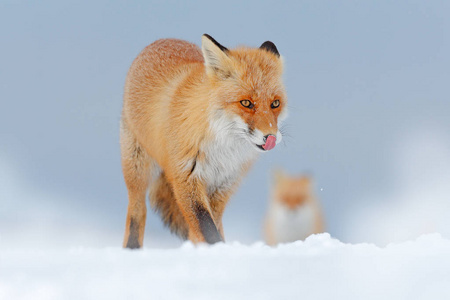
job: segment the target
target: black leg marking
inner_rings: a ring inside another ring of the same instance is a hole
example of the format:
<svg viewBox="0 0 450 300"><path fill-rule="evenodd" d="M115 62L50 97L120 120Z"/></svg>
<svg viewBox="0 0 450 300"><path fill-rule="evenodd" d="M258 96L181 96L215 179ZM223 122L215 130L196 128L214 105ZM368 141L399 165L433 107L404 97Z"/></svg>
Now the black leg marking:
<svg viewBox="0 0 450 300"><path fill-rule="evenodd" d="M223 240L210 215L208 211L202 206L198 204L196 207L196 215L199 222L201 231L207 243L212 244L223 241Z"/></svg>
<svg viewBox="0 0 450 300"><path fill-rule="evenodd" d="M129 237L126 246L127 248L134 249L140 248L139 242L138 239L139 232L138 223L133 219L130 220Z"/></svg>

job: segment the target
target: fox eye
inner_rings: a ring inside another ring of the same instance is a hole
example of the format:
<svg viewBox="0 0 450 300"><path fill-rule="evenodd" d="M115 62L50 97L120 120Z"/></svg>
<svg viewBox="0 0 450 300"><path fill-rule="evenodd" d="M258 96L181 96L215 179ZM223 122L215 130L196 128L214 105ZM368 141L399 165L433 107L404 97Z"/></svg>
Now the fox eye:
<svg viewBox="0 0 450 300"><path fill-rule="evenodd" d="M242 106L249 108L250 108L250 109L254 107L254 104L249 100L241 100L240 102Z"/></svg>
<svg viewBox="0 0 450 300"><path fill-rule="evenodd" d="M271 103L271 108L275 108L279 107L280 103L280 100L276 100Z"/></svg>

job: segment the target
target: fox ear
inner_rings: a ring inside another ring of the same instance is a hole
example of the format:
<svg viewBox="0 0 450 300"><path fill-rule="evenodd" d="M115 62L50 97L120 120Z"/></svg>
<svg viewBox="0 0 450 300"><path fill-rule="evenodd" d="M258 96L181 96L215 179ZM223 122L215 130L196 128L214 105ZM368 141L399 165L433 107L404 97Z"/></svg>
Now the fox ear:
<svg viewBox="0 0 450 300"><path fill-rule="evenodd" d="M314 183L314 179L312 174L308 172L306 173L305 173L298 178L298 182L302 184L306 190L312 190L313 189L315 184Z"/></svg>
<svg viewBox="0 0 450 300"><path fill-rule="evenodd" d="M275 184L278 184L281 180L285 178L286 176L285 172L280 168L276 168L272 173L273 180Z"/></svg>
<svg viewBox="0 0 450 300"><path fill-rule="evenodd" d="M265 41L259 48L270 52L274 54L279 57L280 57L280 55L275 44L270 41Z"/></svg>
<svg viewBox="0 0 450 300"><path fill-rule="evenodd" d="M202 50L206 68L208 74L215 74L225 78L230 77L231 73L228 69L227 64L231 61L227 54L229 50L218 42L208 34L204 34L202 37Z"/></svg>

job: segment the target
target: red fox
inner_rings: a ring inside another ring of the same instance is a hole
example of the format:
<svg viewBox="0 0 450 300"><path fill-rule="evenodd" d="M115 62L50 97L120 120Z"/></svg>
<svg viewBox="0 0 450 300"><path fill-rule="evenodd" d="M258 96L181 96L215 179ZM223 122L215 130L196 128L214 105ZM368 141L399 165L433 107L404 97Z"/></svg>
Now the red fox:
<svg viewBox="0 0 450 300"><path fill-rule="evenodd" d="M194 243L205 242L212 244L224 240L222 217L227 202L240 180L257 157L258 152L270 151L283 138L278 128L287 111L286 91L282 82L283 63L276 46L270 41L265 42L258 48L241 47L229 50L205 33L202 37L202 49L191 43L175 39L158 40L145 48L132 63L126 79L120 134L122 168L129 198L123 247L142 248L146 215L146 194L149 193L150 203L173 233Z"/></svg>
<svg viewBox="0 0 450 300"><path fill-rule="evenodd" d="M311 179L306 176L290 177L280 170L275 172L271 198L267 214L265 228L265 239L267 244L272 245L280 243L292 242L298 240L303 240L307 237L312 234L323 232L324 227L322 214L318 200L314 195Z"/></svg>

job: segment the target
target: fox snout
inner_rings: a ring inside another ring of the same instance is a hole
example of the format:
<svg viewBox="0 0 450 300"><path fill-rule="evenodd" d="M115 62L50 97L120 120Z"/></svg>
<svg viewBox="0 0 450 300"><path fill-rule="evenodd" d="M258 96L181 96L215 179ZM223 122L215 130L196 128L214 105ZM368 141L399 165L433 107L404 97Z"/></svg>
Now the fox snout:
<svg viewBox="0 0 450 300"><path fill-rule="evenodd" d="M276 134L271 134L263 135L260 131L256 130L255 135L254 135L252 140L253 140L257 147L261 152L265 152L273 149L281 140L281 136L280 132L274 133Z"/></svg>
<svg viewBox="0 0 450 300"><path fill-rule="evenodd" d="M264 138L265 143L262 146L263 149L267 151L273 149L275 147L276 143L276 138L275 136L270 134L271 135L266 135Z"/></svg>

